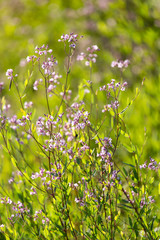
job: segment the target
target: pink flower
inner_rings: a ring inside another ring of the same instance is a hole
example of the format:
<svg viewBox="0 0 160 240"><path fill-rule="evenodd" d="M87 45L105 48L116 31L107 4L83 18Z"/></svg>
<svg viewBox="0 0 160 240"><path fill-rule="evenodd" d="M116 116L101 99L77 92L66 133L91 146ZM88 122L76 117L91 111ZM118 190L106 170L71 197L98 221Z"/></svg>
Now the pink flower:
<svg viewBox="0 0 160 240"><path fill-rule="evenodd" d="M112 67L113 67L117 66L117 62L116 61L112 61L111 66Z"/></svg>
<svg viewBox="0 0 160 240"><path fill-rule="evenodd" d="M8 69L6 73L6 76L9 76L7 77L12 76L13 72L13 69Z"/></svg>
<svg viewBox="0 0 160 240"><path fill-rule="evenodd" d="M127 68L130 63L131 62L127 59L123 61L123 60L112 61L111 66L112 67L125 68Z"/></svg>
<svg viewBox="0 0 160 240"><path fill-rule="evenodd" d="M51 84L50 84L47 90L48 93L52 91L55 87Z"/></svg>

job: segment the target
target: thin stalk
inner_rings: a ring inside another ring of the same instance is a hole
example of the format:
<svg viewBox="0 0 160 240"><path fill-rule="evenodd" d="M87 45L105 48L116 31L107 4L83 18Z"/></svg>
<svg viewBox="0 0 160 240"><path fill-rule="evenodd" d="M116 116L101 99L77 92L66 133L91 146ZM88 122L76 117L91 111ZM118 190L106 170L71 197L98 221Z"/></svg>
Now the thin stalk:
<svg viewBox="0 0 160 240"><path fill-rule="evenodd" d="M50 116L51 114L49 103L48 94L47 90L48 88L47 83L47 79L45 76L45 94L47 106L47 108Z"/></svg>
<svg viewBox="0 0 160 240"><path fill-rule="evenodd" d="M71 49L68 55L67 67L66 76L64 88L63 96L61 100L60 104L56 113L54 117L54 119L57 117L58 113L63 102L65 98L67 88L68 82L68 77L70 72L71 58L72 54L71 56Z"/></svg>

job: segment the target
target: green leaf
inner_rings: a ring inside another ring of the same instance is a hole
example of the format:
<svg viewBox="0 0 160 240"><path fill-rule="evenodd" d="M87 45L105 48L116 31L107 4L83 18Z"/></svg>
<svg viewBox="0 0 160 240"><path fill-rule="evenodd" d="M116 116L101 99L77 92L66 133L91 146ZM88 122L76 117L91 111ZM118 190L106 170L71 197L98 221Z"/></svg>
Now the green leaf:
<svg viewBox="0 0 160 240"><path fill-rule="evenodd" d="M128 138L129 138L129 135L124 131L122 130L120 131L122 135Z"/></svg>
<svg viewBox="0 0 160 240"><path fill-rule="evenodd" d="M81 159L77 157L76 160L77 164L80 165L81 161Z"/></svg>
<svg viewBox="0 0 160 240"><path fill-rule="evenodd" d="M111 128L115 127L114 126L114 119L115 118L111 117Z"/></svg>
<svg viewBox="0 0 160 240"><path fill-rule="evenodd" d="M3 144L1 145L5 151L6 152L8 153L8 150Z"/></svg>
<svg viewBox="0 0 160 240"><path fill-rule="evenodd" d="M136 95L140 94L139 93L139 89L137 87L136 89Z"/></svg>
<svg viewBox="0 0 160 240"><path fill-rule="evenodd" d="M122 114L128 109L129 105L127 107L122 110L119 114Z"/></svg>
<svg viewBox="0 0 160 240"><path fill-rule="evenodd" d="M158 185L158 192L160 196L160 182Z"/></svg>
<svg viewBox="0 0 160 240"><path fill-rule="evenodd" d="M94 95L92 93L91 98L91 103L94 104Z"/></svg>
<svg viewBox="0 0 160 240"><path fill-rule="evenodd" d="M129 223L132 229L133 223L132 225L132 220L131 219L128 215Z"/></svg>
<svg viewBox="0 0 160 240"><path fill-rule="evenodd" d="M101 224L102 220L101 216L99 214L98 216L98 224Z"/></svg>
<svg viewBox="0 0 160 240"><path fill-rule="evenodd" d="M134 165L122 162L124 164L128 166L130 166L134 168L136 167Z"/></svg>
<svg viewBox="0 0 160 240"><path fill-rule="evenodd" d="M82 101L84 97L84 84L82 83L80 83L78 92L79 96L79 100Z"/></svg>
<svg viewBox="0 0 160 240"><path fill-rule="evenodd" d="M138 180L139 179L138 174L135 168L133 168L134 177Z"/></svg>
<svg viewBox="0 0 160 240"><path fill-rule="evenodd" d="M133 153L134 151L134 149L130 146L124 143L123 144L123 145L126 149L128 152Z"/></svg>
<svg viewBox="0 0 160 240"><path fill-rule="evenodd" d="M25 88L28 84L28 79L26 79L24 83Z"/></svg>
<svg viewBox="0 0 160 240"><path fill-rule="evenodd" d="M123 170L126 176L128 176L128 173L124 167L123 166Z"/></svg>
<svg viewBox="0 0 160 240"><path fill-rule="evenodd" d="M0 239L2 240L6 240L5 236L1 231L0 233Z"/></svg>
<svg viewBox="0 0 160 240"><path fill-rule="evenodd" d="M111 116L115 116L115 111L114 113L113 109L110 109L109 114L110 112Z"/></svg>
<svg viewBox="0 0 160 240"><path fill-rule="evenodd" d="M125 204L121 204L120 203L119 208L125 209L125 208L129 209L133 209L134 208L130 206Z"/></svg>
<svg viewBox="0 0 160 240"><path fill-rule="evenodd" d="M17 161L12 155L11 160L14 167L17 167Z"/></svg>
<svg viewBox="0 0 160 240"><path fill-rule="evenodd" d="M153 229L153 225L156 218L156 216L153 216L153 218L151 224L151 232Z"/></svg>

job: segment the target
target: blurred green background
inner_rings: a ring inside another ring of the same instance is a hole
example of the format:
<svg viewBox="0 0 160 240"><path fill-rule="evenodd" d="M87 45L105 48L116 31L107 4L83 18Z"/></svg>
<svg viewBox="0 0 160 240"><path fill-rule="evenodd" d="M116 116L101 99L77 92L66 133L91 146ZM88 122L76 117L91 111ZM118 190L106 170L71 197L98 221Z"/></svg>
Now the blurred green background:
<svg viewBox="0 0 160 240"><path fill-rule="evenodd" d="M127 98L132 99L135 97L137 87L140 88L142 80L145 78L144 84L139 95L126 113L125 119L133 142L141 150L145 140L145 128L147 135L147 141L143 151L142 163L151 156L158 161L160 157L160 54L160 1L156 0L87 0L57 0L53 1L45 0L0 0L0 81L5 82L5 89L2 91L1 96L5 95L9 102L16 107L17 101L14 91L8 91L9 82L6 79L5 73L8 68L13 68L24 81L27 73L27 67L23 66L24 60L28 55L32 55L36 45L49 44L49 47L53 49L53 54L57 57L59 64L59 72L63 75L65 71L64 64L64 52L63 45L57 42L58 38L63 34L74 32L80 35L84 35L84 39L79 42L77 53L83 50L89 45L93 44L97 44L100 49L98 59L93 71L93 87L95 91L101 86L109 82L111 78L115 78L118 82L120 79L120 73L116 70L110 67L112 60L121 59L129 59L131 63L128 69L124 72L123 77L129 84L127 91L121 99L123 107L127 106ZM70 79L72 79L70 86L74 94L76 94L78 84L84 79L89 79L89 71L83 65L78 63L73 69ZM29 94L31 98L35 99L39 95L31 90ZM100 105L106 104L106 99L101 96L100 101ZM104 126L104 131L107 135L107 126ZM132 158L127 157L128 161L132 162Z"/></svg>

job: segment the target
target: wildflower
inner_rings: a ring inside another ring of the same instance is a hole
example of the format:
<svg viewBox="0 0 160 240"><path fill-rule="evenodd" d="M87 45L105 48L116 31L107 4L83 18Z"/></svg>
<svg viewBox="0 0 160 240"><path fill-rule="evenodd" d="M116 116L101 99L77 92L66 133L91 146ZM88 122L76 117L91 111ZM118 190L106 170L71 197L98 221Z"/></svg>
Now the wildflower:
<svg viewBox="0 0 160 240"><path fill-rule="evenodd" d="M95 51L99 50L98 46L96 45L94 45L93 44L92 49Z"/></svg>
<svg viewBox="0 0 160 240"><path fill-rule="evenodd" d="M47 218L45 219L48 224L49 222L49 218Z"/></svg>
<svg viewBox="0 0 160 240"><path fill-rule="evenodd" d="M35 188L31 187L32 192L31 190L30 195L36 195L37 193Z"/></svg>
<svg viewBox="0 0 160 240"><path fill-rule="evenodd" d="M85 60L85 64L86 66L90 66L90 62L96 63L94 62L96 62L97 54L94 53L97 51L99 51L99 49L97 45L93 45L93 46L87 48L87 53L85 53L81 52L77 57L77 61L81 61Z"/></svg>
<svg viewBox="0 0 160 240"><path fill-rule="evenodd" d="M121 91L125 91L125 87L129 84L126 82L124 82L121 86Z"/></svg>
<svg viewBox="0 0 160 240"><path fill-rule="evenodd" d="M8 197L7 203L12 204L12 200Z"/></svg>
<svg viewBox="0 0 160 240"><path fill-rule="evenodd" d="M38 89L38 87L39 83L43 81L42 79L39 79L35 81L33 85L33 88L36 92Z"/></svg>
<svg viewBox="0 0 160 240"><path fill-rule="evenodd" d="M112 103L112 107L113 109L117 109L119 105L119 102L117 100Z"/></svg>
<svg viewBox="0 0 160 240"><path fill-rule="evenodd" d="M8 182L10 185L14 180L13 176L12 178L9 179Z"/></svg>
<svg viewBox="0 0 160 240"><path fill-rule="evenodd" d="M80 55L77 56L77 61L83 61L85 57L85 55L82 51L80 54Z"/></svg>
<svg viewBox="0 0 160 240"><path fill-rule="evenodd" d="M127 68L130 63L131 62L127 59L124 61L121 60L113 61L112 60L111 67L115 68L113 67L117 67L121 69L122 68Z"/></svg>
<svg viewBox="0 0 160 240"><path fill-rule="evenodd" d="M140 169L144 168L148 167L147 166L146 162L138 167L140 167Z"/></svg>
<svg viewBox="0 0 160 240"><path fill-rule="evenodd" d="M77 40L78 42L78 34L71 33L69 34L63 34L59 40L57 41L60 42L69 43L69 47L75 49L76 45Z"/></svg>
<svg viewBox="0 0 160 240"><path fill-rule="evenodd" d="M33 102L31 101L29 102L25 102L24 105L24 109L31 108L33 106Z"/></svg>
<svg viewBox="0 0 160 240"><path fill-rule="evenodd" d="M42 223L45 224L45 220L43 219L42 218Z"/></svg>
<svg viewBox="0 0 160 240"><path fill-rule="evenodd" d="M6 73L6 75L8 78L8 79L12 80L13 78L13 69L8 69Z"/></svg>
<svg viewBox="0 0 160 240"><path fill-rule="evenodd" d="M112 67L113 67L117 66L117 62L116 61L112 61L111 66Z"/></svg>
<svg viewBox="0 0 160 240"><path fill-rule="evenodd" d="M32 60L32 57L28 56L27 55L26 61L29 62Z"/></svg>
<svg viewBox="0 0 160 240"><path fill-rule="evenodd" d="M90 64L89 60L88 62L87 60L85 63L86 66L89 66Z"/></svg>
<svg viewBox="0 0 160 240"><path fill-rule="evenodd" d="M147 162L146 162L138 167L140 167L140 169L145 168L149 167L147 168L151 170L156 170L160 167L159 163L158 165L157 163L154 159L150 157L150 162L147 167Z"/></svg>
<svg viewBox="0 0 160 240"><path fill-rule="evenodd" d="M79 198L75 198L75 202L78 203L80 202L80 199Z"/></svg>
<svg viewBox="0 0 160 240"><path fill-rule="evenodd" d="M11 105L10 104L6 104L2 106L2 110L4 111L8 111L10 109Z"/></svg>
<svg viewBox="0 0 160 240"><path fill-rule="evenodd" d="M110 111L112 107L112 105L110 104L106 104L108 105L105 105L103 110L101 111L103 112Z"/></svg>
<svg viewBox="0 0 160 240"><path fill-rule="evenodd" d="M54 85L50 84L47 90L48 93L52 91L55 87Z"/></svg>

